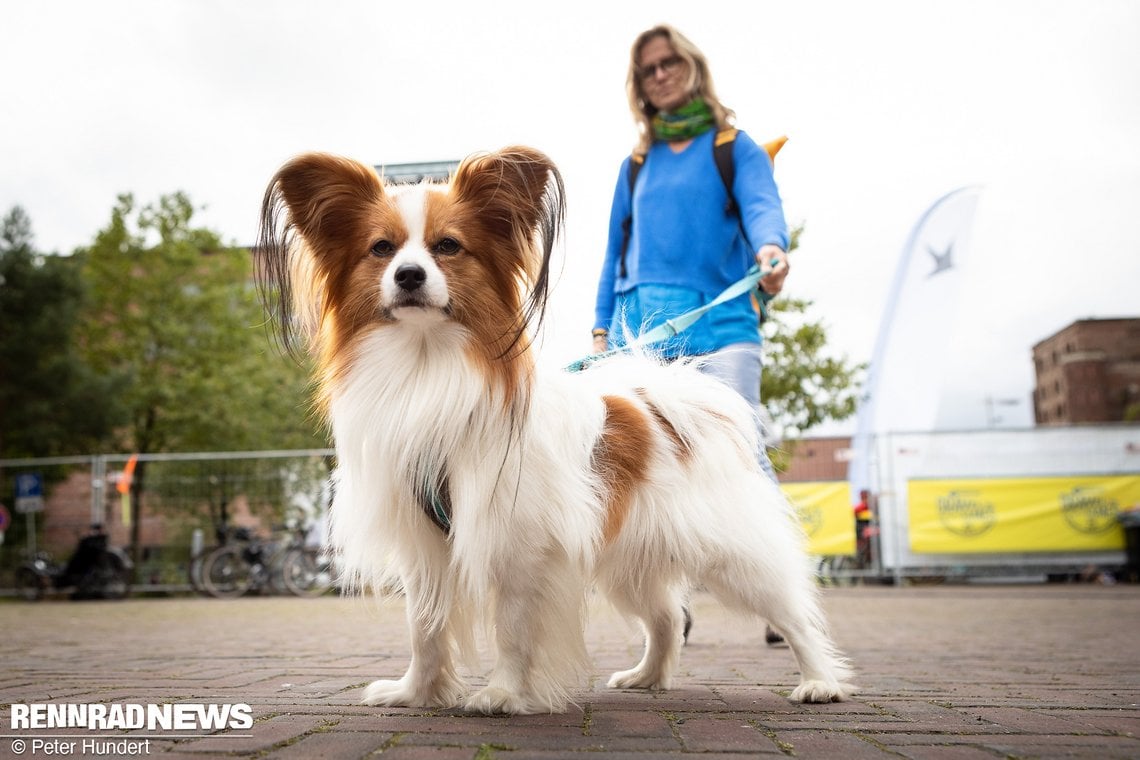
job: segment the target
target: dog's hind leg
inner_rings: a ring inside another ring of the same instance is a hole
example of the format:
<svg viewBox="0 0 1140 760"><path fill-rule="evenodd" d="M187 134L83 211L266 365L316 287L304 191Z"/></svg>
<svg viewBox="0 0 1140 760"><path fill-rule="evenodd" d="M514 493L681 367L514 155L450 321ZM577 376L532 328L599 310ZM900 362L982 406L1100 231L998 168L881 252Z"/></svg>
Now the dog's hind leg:
<svg viewBox="0 0 1140 760"><path fill-rule="evenodd" d="M856 689L846 681L852 673L814 613L807 614L794 603L784 609L770 608L769 617L775 627L781 632L792 651L800 667L801 681L789 696L793 701L814 703L821 702L844 701Z"/></svg>
<svg viewBox="0 0 1140 760"><path fill-rule="evenodd" d="M645 651L639 664L631 669L614 673L608 682L610 688L641 688L653 690L664 690L670 688L673 676L677 668L683 638L684 616L681 596L676 588L663 582L649 582L644 580L635 587L618 583L605 583L607 596L620 612L638 617L645 631Z"/></svg>
<svg viewBox="0 0 1140 760"><path fill-rule="evenodd" d="M817 591L809 574L798 572L801 564L795 558L761 559L745 550L741 550L706 569L701 578L706 587L726 606L766 619L783 634L797 661L801 674L801 682L790 696L792 700L802 702L828 702L845 700L854 689L846 680L850 675L849 667L827 634L822 611L818 604Z"/></svg>

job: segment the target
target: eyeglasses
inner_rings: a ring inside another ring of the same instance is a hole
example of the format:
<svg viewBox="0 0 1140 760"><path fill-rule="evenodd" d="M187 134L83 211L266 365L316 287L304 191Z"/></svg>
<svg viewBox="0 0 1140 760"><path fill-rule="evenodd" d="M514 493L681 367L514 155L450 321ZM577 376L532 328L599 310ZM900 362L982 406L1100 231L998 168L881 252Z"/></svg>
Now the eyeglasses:
<svg viewBox="0 0 1140 760"><path fill-rule="evenodd" d="M657 63L649 64L639 67L637 71L638 75L641 80L649 80L654 78L659 70L663 72L667 75L674 73L683 65L684 59L678 55L673 55Z"/></svg>

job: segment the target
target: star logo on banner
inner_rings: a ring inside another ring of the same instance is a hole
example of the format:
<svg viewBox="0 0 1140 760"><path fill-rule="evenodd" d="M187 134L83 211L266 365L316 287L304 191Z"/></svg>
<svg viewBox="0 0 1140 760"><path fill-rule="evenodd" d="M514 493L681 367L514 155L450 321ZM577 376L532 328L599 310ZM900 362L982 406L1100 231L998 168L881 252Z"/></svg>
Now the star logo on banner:
<svg viewBox="0 0 1140 760"><path fill-rule="evenodd" d="M942 253L927 245L927 250L934 261L934 269L928 274L928 278L949 270L953 267L952 257L953 243L950 243Z"/></svg>

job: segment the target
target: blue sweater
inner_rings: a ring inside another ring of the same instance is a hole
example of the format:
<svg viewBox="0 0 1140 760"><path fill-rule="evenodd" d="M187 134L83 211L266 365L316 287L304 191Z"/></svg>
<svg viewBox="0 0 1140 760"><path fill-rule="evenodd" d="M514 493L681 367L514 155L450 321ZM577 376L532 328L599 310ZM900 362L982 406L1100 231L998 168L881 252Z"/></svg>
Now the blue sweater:
<svg viewBox="0 0 1140 760"><path fill-rule="evenodd" d="M769 242L787 250L788 233L768 154L741 130L734 141L735 178L733 192L754 250L748 250L735 215L725 213L727 194L714 162L712 145L715 129L700 135L678 155L663 141L654 142L638 177L631 200L629 189L630 158L621 165L612 205L607 249L597 292L595 328L609 328L612 346L622 345L626 329L634 336L666 320L706 303L743 276L755 262L755 251ZM681 335L655 347L667 356L708 353L735 342L760 342L756 313L747 294L716 308ZM626 261L626 277L619 275L624 223L632 202L634 210Z"/></svg>

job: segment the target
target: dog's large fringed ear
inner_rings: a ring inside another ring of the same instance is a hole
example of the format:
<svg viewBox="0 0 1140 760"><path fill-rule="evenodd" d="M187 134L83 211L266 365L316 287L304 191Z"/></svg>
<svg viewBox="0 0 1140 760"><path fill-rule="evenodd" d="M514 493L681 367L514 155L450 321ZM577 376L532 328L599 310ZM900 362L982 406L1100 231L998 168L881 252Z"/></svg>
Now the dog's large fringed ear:
<svg viewBox="0 0 1140 760"><path fill-rule="evenodd" d="M515 146L493 153L474 156L462 162L451 181L452 191L459 200L468 201L480 208L480 219L495 234L511 242L525 258L519 262L520 273L527 282L528 291L525 316L526 323L540 323L544 314L549 293L550 261L555 244L562 231L565 218L565 190L563 180L556 166L545 154L529 147Z"/></svg>
<svg viewBox="0 0 1140 760"><path fill-rule="evenodd" d="M351 250L357 239L364 208L383 196L382 184L373 169L357 162L323 153L309 153L291 160L280 169L270 182L263 199L259 233L254 251L256 277L262 301L271 314L282 345L291 355L298 352L302 327L315 307L311 298L299 298L294 288L299 284L312 295L334 272L341 254ZM314 281L297 284L299 269Z"/></svg>

